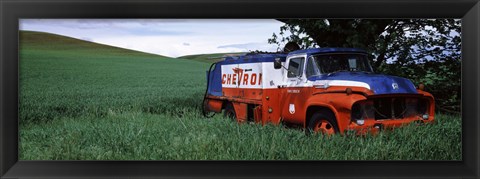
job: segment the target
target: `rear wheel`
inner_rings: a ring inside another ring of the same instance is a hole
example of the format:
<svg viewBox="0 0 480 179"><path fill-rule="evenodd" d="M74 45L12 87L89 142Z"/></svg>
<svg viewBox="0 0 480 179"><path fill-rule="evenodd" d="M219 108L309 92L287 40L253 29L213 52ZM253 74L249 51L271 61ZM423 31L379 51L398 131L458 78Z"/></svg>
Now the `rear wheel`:
<svg viewBox="0 0 480 179"><path fill-rule="evenodd" d="M232 103L228 102L225 107L224 110L224 117L231 119L232 121L236 121L236 114Z"/></svg>
<svg viewBox="0 0 480 179"><path fill-rule="evenodd" d="M336 121L334 115L329 112L321 111L313 114L310 119L306 130L307 134L314 133L319 133L327 135L330 135L335 134L339 132L338 126Z"/></svg>

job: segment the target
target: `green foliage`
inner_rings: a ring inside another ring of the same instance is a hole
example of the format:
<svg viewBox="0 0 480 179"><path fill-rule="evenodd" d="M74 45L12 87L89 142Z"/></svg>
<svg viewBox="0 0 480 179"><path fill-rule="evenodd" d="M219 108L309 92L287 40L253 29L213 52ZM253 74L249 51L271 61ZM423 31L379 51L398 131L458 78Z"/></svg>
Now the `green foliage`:
<svg viewBox="0 0 480 179"><path fill-rule="evenodd" d="M461 90L461 65L459 60L450 59L442 62L434 61L430 61L420 64L407 64L403 65L387 64L382 65L377 71L380 71L384 73L400 76L410 79L415 85L421 84L425 84L425 90L431 93L435 97L436 109L443 112L456 114L460 114Z"/></svg>
<svg viewBox="0 0 480 179"><path fill-rule="evenodd" d="M292 41L298 43L302 48L317 47L352 47L365 49L369 53L376 72L400 76L410 79L416 84L423 83L428 86L428 91L433 93L439 109L443 112L460 113L461 85L461 21L457 19L279 19L286 24L280 28L279 36L275 34L269 39L269 43L281 44Z"/></svg>
<svg viewBox="0 0 480 179"><path fill-rule="evenodd" d="M374 66L377 67L386 62L386 59L391 59L400 63L421 62L426 61L430 58L434 60L440 60L448 57L453 58L460 57L461 41L460 35L461 29L461 21L453 19L278 19L286 24L280 28L279 35L274 34L268 41L272 43L280 45L287 42L297 42L302 48L317 47L351 47L364 49L371 53L372 57L375 57Z"/></svg>
<svg viewBox="0 0 480 179"><path fill-rule="evenodd" d="M251 124L238 124L217 115L213 118L207 119L202 116L199 108L205 88L205 71L210 64L180 59L174 59L87 43L72 39L50 40L36 46L37 41L25 42L25 36L32 35L27 32L21 32L20 53L20 131L19 160L461 160L462 153L461 138L461 120L459 116L437 115L435 124L420 126L411 125L378 135L361 137L352 135L325 137L318 135L306 136L302 130L269 125ZM54 38L47 34L41 33L42 38ZM79 44L96 48L80 48Z"/></svg>

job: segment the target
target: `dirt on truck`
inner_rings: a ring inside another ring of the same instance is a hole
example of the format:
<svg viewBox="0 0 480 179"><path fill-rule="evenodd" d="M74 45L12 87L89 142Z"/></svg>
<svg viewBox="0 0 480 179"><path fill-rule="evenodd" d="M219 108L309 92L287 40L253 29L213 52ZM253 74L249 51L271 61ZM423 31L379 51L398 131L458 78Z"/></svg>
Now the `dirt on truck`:
<svg viewBox="0 0 480 179"><path fill-rule="evenodd" d="M347 131L353 131L357 133L376 132L383 129L398 127L412 122L429 123L434 121L434 99L431 94L423 90L423 85L415 86L410 80L399 77L374 73L367 57L366 51L354 48L317 48L313 49L298 50L287 53L254 53L227 57L222 61L213 64L207 72L207 88L203 105L205 111L219 113L223 112L225 116L235 119L240 123L249 121L264 124L269 123L278 124L282 123L304 127L307 132L318 132L326 134L343 133Z"/></svg>

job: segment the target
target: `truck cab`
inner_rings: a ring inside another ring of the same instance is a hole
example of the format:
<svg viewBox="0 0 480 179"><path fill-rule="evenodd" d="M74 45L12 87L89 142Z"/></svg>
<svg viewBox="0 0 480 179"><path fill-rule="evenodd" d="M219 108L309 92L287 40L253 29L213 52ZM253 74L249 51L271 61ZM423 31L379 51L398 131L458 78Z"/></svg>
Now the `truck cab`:
<svg viewBox="0 0 480 179"><path fill-rule="evenodd" d="M253 55L247 55L217 63L212 73L222 73L220 81L231 80L222 83L221 89L217 87L222 93L218 97L207 92L206 97L205 110L218 112L222 109L240 122L249 121L278 124L284 123L302 126L308 132L319 132L328 134L341 133L351 130L361 133L396 127L412 122L428 123L434 121L434 99L432 95L421 88L417 89L411 81L404 78L374 73L369 63L366 52L360 49L352 48L317 48L311 49L294 51L287 54ZM252 81L255 75L255 83L245 83L245 79ZM216 75L209 75L209 80L214 81ZM220 65L220 70L216 68Z"/></svg>

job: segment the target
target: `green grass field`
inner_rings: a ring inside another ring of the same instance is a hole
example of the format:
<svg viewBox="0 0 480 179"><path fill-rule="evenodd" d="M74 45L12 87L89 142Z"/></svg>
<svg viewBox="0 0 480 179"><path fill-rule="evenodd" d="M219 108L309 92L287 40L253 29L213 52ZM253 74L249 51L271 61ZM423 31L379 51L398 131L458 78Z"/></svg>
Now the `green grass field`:
<svg viewBox="0 0 480 179"><path fill-rule="evenodd" d="M305 136L303 131L279 126L252 124L238 124L223 118L219 115L208 119L201 116L200 106L205 88L205 72L210 64L198 60L176 59L97 44L50 34L34 32L20 32L20 100L19 105L20 135L19 160L461 160L461 117L438 114L436 124L418 126L412 125L374 136L361 137L352 135L325 137L319 135Z"/></svg>

